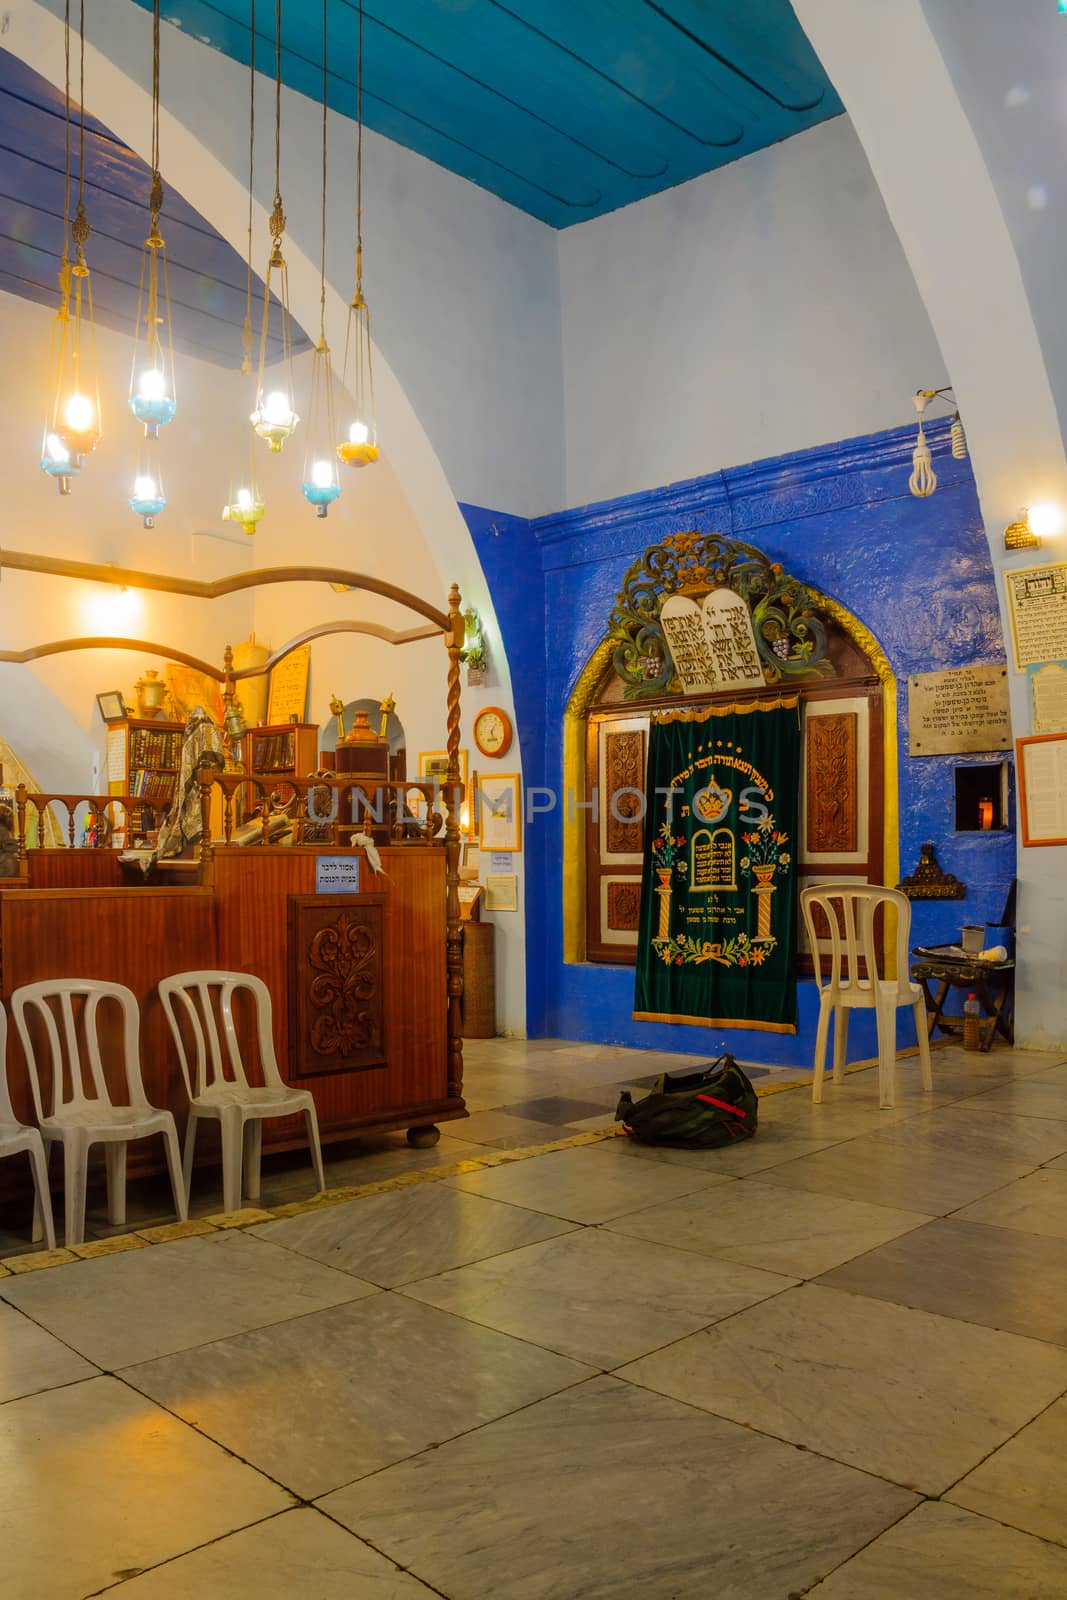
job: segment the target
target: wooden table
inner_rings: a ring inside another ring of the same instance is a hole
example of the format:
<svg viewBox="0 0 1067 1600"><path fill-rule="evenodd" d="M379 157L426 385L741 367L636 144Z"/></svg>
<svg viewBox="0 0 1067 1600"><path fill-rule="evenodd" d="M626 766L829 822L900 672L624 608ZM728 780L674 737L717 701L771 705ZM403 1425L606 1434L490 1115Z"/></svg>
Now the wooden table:
<svg viewBox="0 0 1067 1600"><path fill-rule="evenodd" d="M925 1000L930 1038L938 1027L945 1034L962 1035L963 1019L958 1015L946 1015L943 1008L950 991L958 988L975 995L981 1007L979 1022L980 1049L984 1053L990 1050L998 1031L1010 1045L1014 1038L1014 960L994 961L941 954L933 950L912 950L911 979L921 985ZM931 985L937 983L936 995L931 993Z"/></svg>

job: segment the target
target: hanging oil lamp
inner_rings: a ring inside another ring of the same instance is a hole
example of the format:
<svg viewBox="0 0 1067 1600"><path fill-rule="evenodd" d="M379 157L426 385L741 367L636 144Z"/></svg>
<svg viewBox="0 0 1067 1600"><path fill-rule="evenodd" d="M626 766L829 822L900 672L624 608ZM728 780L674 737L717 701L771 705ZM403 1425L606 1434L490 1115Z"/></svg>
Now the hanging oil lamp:
<svg viewBox="0 0 1067 1600"><path fill-rule="evenodd" d="M321 519L326 517L330 506L341 494L337 465L332 446L335 439L332 362L326 336L325 307L326 301L327 159L327 0L322 1L322 179L319 337L311 360L311 382L302 491Z"/></svg>
<svg viewBox="0 0 1067 1600"><path fill-rule="evenodd" d="M74 221L70 223L71 144L70 51L70 4L67 0L64 20L66 49L64 246L59 276L60 305L53 323L49 379L50 406L45 425L40 460L41 469L57 482L61 494L69 494L71 481L101 437L101 414L90 273L84 250L91 232L84 204L85 151L84 74L84 0L80 10L80 121L78 202ZM75 245L75 259L70 261L69 242Z"/></svg>
<svg viewBox="0 0 1067 1600"><path fill-rule="evenodd" d="M354 404L346 436L337 443L336 454L346 465L357 468L372 464L378 457L369 309L363 291L362 190L362 164L363 2L359 0L358 14L356 206L357 247L355 288L347 320L342 385L352 396Z"/></svg>
<svg viewBox="0 0 1067 1600"><path fill-rule="evenodd" d="M266 442L272 453L279 453L300 420L295 408L292 369L292 345L287 266L281 248L286 221L280 189L281 65L281 0L275 0L276 48L275 121L275 185L274 202L269 224L272 243L265 280L256 401L250 420L256 434ZM266 361L272 286L280 310L281 374L267 382Z"/></svg>
<svg viewBox="0 0 1067 1600"><path fill-rule="evenodd" d="M257 487L254 437L248 434L242 420L233 450L234 470L231 476L227 500L222 512L222 520L236 522L247 535L253 536L266 508ZM243 391L254 387L251 357L254 343L252 315L253 293L253 194L255 127L255 59L256 27L255 0L251 0L250 33L249 166L246 262L246 309L241 338L242 348L240 379ZM243 466L237 465L245 457Z"/></svg>

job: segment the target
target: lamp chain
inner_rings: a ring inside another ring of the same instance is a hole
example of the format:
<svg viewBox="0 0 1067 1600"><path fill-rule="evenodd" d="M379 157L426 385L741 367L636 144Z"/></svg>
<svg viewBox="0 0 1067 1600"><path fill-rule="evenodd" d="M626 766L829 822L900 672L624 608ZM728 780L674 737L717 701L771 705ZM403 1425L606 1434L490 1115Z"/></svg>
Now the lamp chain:
<svg viewBox="0 0 1067 1600"><path fill-rule="evenodd" d="M271 265L280 265L280 243L286 224L280 188L280 139L281 117L282 59L281 0L275 0L276 54L275 111L275 188L273 209L270 221L270 232L275 244Z"/></svg>
<svg viewBox="0 0 1067 1600"><path fill-rule="evenodd" d="M85 0L80 0L79 35L80 60L79 65L79 90L80 114L78 201L74 221L71 227L71 235L76 248L76 272L83 277L87 271L84 260L84 249L91 232L84 205L85 159L85 109L84 74Z"/></svg>
<svg viewBox="0 0 1067 1600"><path fill-rule="evenodd" d="M357 307L363 303L362 278L363 259L362 254L362 152L363 130L363 25L364 19L363 0L359 0L358 10L357 57L357 146L356 169L356 229L357 235L356 266L356 280L354 303Z"/></svg>
<svg viewBox="0 0 1067 1600"><path fill-rule="evenodd" d="M327 109L328 72L327 55L327 0L323 0L322 13L322 37L323 59L322 82L322 201L321 224L320 287L320 344L325 350L326 344L325 319L326 289L327 188L327 156L328 142Z"/></svg>
<svg viewBox="0 0 1067 1600"><path fill-rule="evenodd" d="M256 32L255 0L251 0L250 65L250 105L248 203L246 279L246 311L242 333L242 374L251 375L251 353L254 341L252 314L253 285L253 195L255 130L255 66Z"/></svg>
<svg viewBox="0 0 1067 1600"><path fill-rule="evenodd" d="M151 232L154 241L158 235L158 221L163 203L163 186L159 168L160 32L160 0L153 0L152 121L152 151L151 155L152 181L149 203L151 219Z"/></svg>

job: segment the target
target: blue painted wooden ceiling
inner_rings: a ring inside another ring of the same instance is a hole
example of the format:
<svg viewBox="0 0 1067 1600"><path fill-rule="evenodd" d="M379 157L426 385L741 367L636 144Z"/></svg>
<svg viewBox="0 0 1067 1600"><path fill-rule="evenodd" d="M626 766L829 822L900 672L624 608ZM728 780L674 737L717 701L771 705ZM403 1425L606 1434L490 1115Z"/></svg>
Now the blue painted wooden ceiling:
<svg viewBox="0 0 1067 1600"><path fill-rule="evenodd" d="M839 113L843 108L787 0L364 0L364 114L367 125L557 228L600 215L742 157ZM161 0L164 18L244 64L249 60L251 0ZM321 90L321 7L307 0L282 0L283 78L288 86L318 100ZM358 12L354 0L329 0L330 106L346 115L355 116ZM256 7L257 65L273 67L274 6L263 0Z"/></svg>
<svg viewBox="0 0 1067 1600"><path fill-rule="evenodd" d="M63 244L64 136L64 96L9 52L0 51L0 289L55 307L59 300L57 279ZM142 244L147 230L147 202L151 179L148 166L96 119L86 117L86 209L93 230L87 249L97 323L133 335ZM167 187L162 225L168 248L174 339L181 350L224 366L238 367L242 358L241 334L246 304L245 262L178 193ZM258 339L263 284L255 277L255 325ZM268 359L280 354L276 336L268 340ZM75 128L73 142L76 199L78 137ZM308 342L300 334L293 348L303 348Z"/></svg>

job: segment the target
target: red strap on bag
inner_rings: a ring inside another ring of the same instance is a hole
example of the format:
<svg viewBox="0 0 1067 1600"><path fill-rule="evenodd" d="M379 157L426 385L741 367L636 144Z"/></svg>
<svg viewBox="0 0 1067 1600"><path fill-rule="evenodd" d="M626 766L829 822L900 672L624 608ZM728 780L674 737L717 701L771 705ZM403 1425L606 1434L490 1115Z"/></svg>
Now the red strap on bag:
<svg viewBox="0 0 1067 1600"><path fill-rule="evenodd" d="M744 1110L705 1094L697 1094L696 1099L730 1113L742 1119L746 1118L747 1114Z"/></svg>

